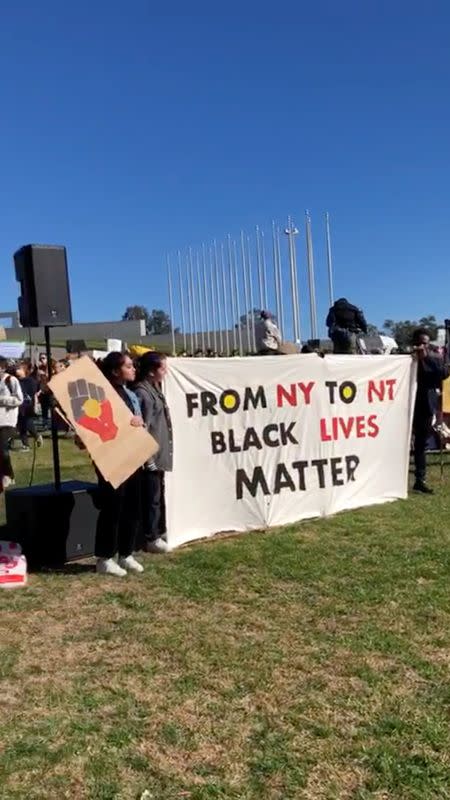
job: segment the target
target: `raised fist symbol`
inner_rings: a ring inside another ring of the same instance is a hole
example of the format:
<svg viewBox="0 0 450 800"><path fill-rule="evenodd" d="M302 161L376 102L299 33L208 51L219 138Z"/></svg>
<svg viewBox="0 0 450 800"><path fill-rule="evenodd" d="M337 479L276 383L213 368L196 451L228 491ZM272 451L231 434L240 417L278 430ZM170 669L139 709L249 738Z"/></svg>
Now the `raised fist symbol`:
<svg viewBox="0 0 450 800"><path fill-rule="evenodd" d="M114 422L112 409L110 401L105 398L105 393L102 387L82 379L68 383L68 390L71 401L72 411L77 424L97 434L103 442L111 440L116 437L118 429Z"/></svg>

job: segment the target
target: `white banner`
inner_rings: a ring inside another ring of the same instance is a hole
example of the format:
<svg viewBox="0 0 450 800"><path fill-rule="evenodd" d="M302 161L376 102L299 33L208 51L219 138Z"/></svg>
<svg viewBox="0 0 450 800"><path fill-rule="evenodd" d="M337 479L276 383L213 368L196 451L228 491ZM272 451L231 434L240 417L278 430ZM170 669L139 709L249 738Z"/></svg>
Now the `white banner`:
<svg viewBox="0 0 450 800"><path fill-rule="evenodd" d="M277 357L253 357L238 359L170 359L166 395L172 417L174 437L174 471L167 478L168 543L171 547L219 532L252 530L292 523L302 519L329 515L343 510L404 498L407 494L411 422L415 388L415 368L411 359L403 356L334 356L323 358L312 354Z"/></svg>

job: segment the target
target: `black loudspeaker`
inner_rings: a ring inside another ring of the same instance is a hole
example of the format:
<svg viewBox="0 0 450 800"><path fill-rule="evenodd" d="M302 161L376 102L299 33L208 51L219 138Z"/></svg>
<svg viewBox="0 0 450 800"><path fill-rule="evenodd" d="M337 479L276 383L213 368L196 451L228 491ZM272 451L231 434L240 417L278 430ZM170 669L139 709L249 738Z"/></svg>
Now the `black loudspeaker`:
<svg viewBox="0 0 450 800"><path fill-rule="evenodd" d="M21 296L19 300L19 313L21 325L25 327L56 326L72 325L72 317L66 251L64 246L42 245L26 245L18 250L14 255L16 278L21 287Z"/></svg>
<svg viewBox="0 0 450 800"><path fill-rule="evenodd" d="M5 494L8 538L20 544L31 568L36 568L41 566L58 567L67 562L94 555L96 524L99 511L96 506L97 484L75 481L61 483L61 491L56 491L53 484L8 490Z"/></svg>

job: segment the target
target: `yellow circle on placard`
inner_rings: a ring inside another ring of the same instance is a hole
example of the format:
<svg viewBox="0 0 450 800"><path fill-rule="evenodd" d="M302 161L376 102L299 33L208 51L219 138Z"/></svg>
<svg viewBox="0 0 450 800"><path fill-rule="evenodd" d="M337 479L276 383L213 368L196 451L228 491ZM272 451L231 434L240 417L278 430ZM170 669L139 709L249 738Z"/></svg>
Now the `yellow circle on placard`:
<svg viewBox="0 0 450 800"><path fill-rule="evenodd" d="M346 399L350 399L353 396L354 392L353 388L349 386L345 386L342 392L342 396Z"/></svg>
<svg viewBox="0 0 450 800"><path fill-rule="evenodd" d="M225 408L229 410L233 409L236 405L237 400L235 396L231 394L228 394L224 396L223 400L223 404Z"/></svg>
<svg viewBox="0 0 450 800"><path fill-rule="evenodd" d="M99 402L93 398L88 398L83 405L83 409L86 415L91 418L95 418L100 416L101 410Z"/></svg>

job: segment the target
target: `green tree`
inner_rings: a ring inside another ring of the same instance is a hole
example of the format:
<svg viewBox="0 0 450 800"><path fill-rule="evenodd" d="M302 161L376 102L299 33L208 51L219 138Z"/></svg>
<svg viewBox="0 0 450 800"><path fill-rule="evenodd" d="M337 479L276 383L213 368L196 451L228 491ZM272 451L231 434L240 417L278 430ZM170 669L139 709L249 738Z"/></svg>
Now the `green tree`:
<svg viewBox="0 0 450 800"><path fill-rule="evenodd" d="M150 317L150 313L146 307L137 305L128 306L123 314L122 319L128 321L141 320L145 320L147 331Z"/></svg>
<svg viewBox="0 0 450 800"><path fill-rule="evenodd" d="M405 348L411 345L412 335L417 328L426 328L428 331L432 340L436 338L439 325L434 315L423 316L419 321L412 320L396 321L389 319L385 321L383 327L386 333L394 338L401 349Z"/></svg>
<svg viewBox="0 0 450 800"><path fill-rule="evenodd" d="M367 328L367 332L369 336L378 336L379 334L379 330L377 326L373 324L369 323L368 322Z"/></svg>
<svg viewBox="0 0 450 800"><path fill-rule="evenodd" d="M170 333L172 329L172 323L169 315L163 309L153 309L151 312L144 306L135 305L127 307L122 318L124 320L145 320L146 329L146 333L150 335L158 335ZM177 328L174 332L178 332Z"/></svg>

